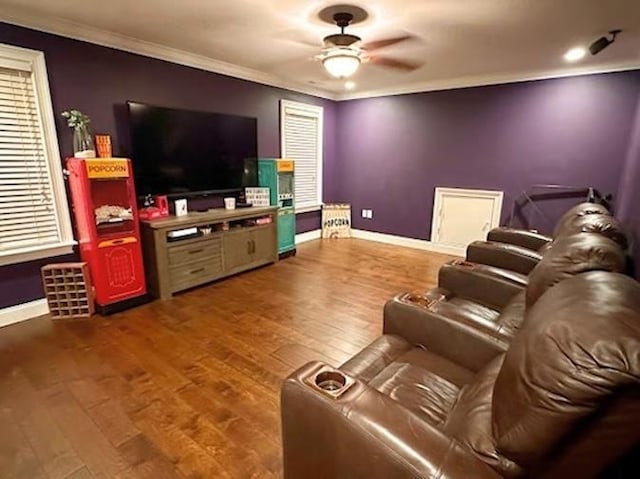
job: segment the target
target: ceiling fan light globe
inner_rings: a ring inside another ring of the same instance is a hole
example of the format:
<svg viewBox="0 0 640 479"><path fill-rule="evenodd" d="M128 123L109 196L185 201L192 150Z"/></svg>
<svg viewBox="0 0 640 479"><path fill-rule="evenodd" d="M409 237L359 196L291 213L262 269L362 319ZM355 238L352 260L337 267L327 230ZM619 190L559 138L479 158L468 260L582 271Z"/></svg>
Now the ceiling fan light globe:
<svg viewBox="0 0 640 479"><path fill-rule="evenodd" d="M323 59L323 64L327 72L332 76L336 78L348 78L356 72L360 66L361 60L357 55L342 53L331 55Z"/></svg>

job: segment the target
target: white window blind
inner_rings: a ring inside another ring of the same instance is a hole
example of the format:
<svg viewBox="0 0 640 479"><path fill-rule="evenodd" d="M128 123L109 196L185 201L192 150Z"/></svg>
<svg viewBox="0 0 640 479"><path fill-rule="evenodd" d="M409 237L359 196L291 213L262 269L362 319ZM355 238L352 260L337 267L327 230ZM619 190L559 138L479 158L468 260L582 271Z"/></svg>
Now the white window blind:
<svg viewBox="0 0 640 479"><path fill-rule="evenodd" d="M281 109L281 126L282 154L283 158L295 160L295 206L297 211L314 209L319 207L322 203L322 151L323 109L317 106L282 100Z"/></svg>
<svg viewBox="0 0 640 479"><path fill-rule="evenodd" d="M13 58L12 54L20 55L21 50L0 45L0 264L22 261L49 255L51 249L66 245L69 253L72 240L58 154L50 158L50 146L47 141L36 80L37 76L33 68L33 58L22 62L20 58ZM58 161L56 172L59 176L55 186L51 161ZM39 251L44 254L34 256L33 251ZM60 214L66 214L68 218L63 218ZM48 86L43 91L48 92Z"/></svg>

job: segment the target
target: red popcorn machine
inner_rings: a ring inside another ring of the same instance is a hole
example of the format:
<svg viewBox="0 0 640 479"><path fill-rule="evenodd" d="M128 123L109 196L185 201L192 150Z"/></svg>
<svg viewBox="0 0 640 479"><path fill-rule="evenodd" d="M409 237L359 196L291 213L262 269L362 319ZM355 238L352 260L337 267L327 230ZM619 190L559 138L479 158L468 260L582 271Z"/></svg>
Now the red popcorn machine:
<svg viewBox="0 0 640 479"><path fill-rule="evenodd" d="M66 161L69 174L69 183L81 257L88 264L95 289L95 300L98 311L103 314L109 314L146 301L146 289L133 175L130 160L121 158L79 159L71 158Z"/></svg>

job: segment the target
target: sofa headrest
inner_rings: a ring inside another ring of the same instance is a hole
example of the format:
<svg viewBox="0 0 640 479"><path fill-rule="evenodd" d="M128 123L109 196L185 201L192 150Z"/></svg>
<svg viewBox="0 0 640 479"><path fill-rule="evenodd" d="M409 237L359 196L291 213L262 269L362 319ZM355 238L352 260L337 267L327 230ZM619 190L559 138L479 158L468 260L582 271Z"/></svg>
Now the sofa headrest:
<svg viewBox="0 0 640 479"><path fill-rule="evenodd" d="M498 451L529 471L544 467L566 467L570 461L587 462L595 474L605 463L640 440L640 406L640 283L624 275L600 271L587 273L568 279L550 290L529 310L523 327L512 341L494 385L492 404L493 429Z"/></svg>
<svg viewBox="0 0 640 479"><path fill-rule="evenodd" d="M603 214L610 215L609 210L604 206L598 203L583 202L574 206L565 212L563 215L558 221L554 229L553 236L555 237L563 228L565 223L575 218L576 217L594 214Z"/></svg>
<svg viewBox="0 0 640 479"><path fill-rule="evenodd" d="M556 237L571 235L581 232L597 233L607 237L619 244L624 251L628 248L628 241L624 227L617 219L612 216L604 214L592 214L590 215L576 216L566 221Z"/></svg>
<svg viewBox="0 0 640 479"><path fill-rule="evenodd" d="M568 236L561 236L553 241L553 246L545 252L541 260L530 273L526 293L526 307L532 306L548 289L567 278L584 272L598 270L617 272L624 272L626 264L625 254L617 243L606 237L595 233L580 233Z"/></svg>

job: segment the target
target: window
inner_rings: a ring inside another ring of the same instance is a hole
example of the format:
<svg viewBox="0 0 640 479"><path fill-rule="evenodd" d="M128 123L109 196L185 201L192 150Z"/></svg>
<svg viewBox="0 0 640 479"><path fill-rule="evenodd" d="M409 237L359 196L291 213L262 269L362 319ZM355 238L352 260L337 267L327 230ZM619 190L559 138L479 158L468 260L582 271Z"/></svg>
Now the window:
<svg viewBox="0 0 640 479"><path fill-rule="evenodd" d="M285 100L281 100L281 153L283 158L295 160L295 204L296 212L301 212L319 209L322 203L322 151L323 129L323 108Z"/></svg>
<svg viewBox="0 0 640 479"><path fill-rule="evenodd" d="M44 56L42 52L24 49L0 44L0 265L14 263L63 254L70 253L74 244L55 129Z"/></svg>

